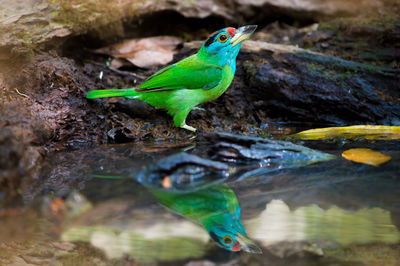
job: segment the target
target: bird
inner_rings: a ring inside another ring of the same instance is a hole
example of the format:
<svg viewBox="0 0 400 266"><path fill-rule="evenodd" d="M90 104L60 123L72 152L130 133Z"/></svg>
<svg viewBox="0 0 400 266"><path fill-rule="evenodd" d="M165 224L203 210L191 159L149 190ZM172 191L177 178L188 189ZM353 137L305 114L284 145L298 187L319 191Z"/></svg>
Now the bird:
<svg viewBox="0 0 400 266"><path fill-rule="evenodd" d="M262 250L254 242L248 238L240 218L241 214L241 209L237 198L233 190L226 184L217 184L199 190L188 192L179 192L150 188L148 188L155 197L157 201L172 211L186 218L203 226L207 231L213 242L218 246L227 250L236 252L242 250L246 252L261 254Z"/></svg>
<svg viewBox="0 0 400 266"><path fill-rule="evenodd" d="M89 99L107 97L124 97L130 99L139 99L157 108L166 110L173 118L174 125L193 132L197 132L195 128L186 124L186 119L190 111L194 109L200 109L197 105L216 99L224 93L230 85L234 77L236 69L236 58L242 45L243 41L249 39L256 29L258 25L248 25L237 28L229 27L216 31L209 36L197 53L185 58L178 62L161 69L148 78L136 88L95 90L89 91L85 97Z"/></svg>

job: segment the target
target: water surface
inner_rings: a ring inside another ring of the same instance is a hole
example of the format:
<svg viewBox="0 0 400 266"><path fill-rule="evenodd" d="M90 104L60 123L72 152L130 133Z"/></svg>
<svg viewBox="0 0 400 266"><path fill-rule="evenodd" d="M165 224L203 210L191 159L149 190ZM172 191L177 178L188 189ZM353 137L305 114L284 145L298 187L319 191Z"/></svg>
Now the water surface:
<svg viewBox="0 0 400 266"><path fill-rule="evenodd" d="M142 170L164 158L184 152L202 155L202 145L208 144L192 140L177 143L153 142L137 145L133 144L109 145L67 152L54 153L45 164L42 178L26 183L22 193L25 208L16 208L14 213L4 214L0 220L3 246L1 262L12 263L25 262L77 264L117 264L152 263L182 265L194 261L256 265L378 265L396 265L399 259L400 229L400 141L358 140L312 141L298 143L337 156L335 159L297 167L280 167L239 178L206 179L202 190L180 188L177 192L165 179L161 185L167 191L172 191L170 196L162 196L147 183L137 179ZM212 213L217 216L225 210L226 214L223 227L227 227L230 221L235 221L237 230L262 250L262 254L228 251L208 231L203 218ZM340 156L343 151L355 147L365 147L380 151L392 157L390 161L377 167L347 161ZM195 176L204 173L196 169L189 169ZM202 208L190 208L203 204Z"/></svg>

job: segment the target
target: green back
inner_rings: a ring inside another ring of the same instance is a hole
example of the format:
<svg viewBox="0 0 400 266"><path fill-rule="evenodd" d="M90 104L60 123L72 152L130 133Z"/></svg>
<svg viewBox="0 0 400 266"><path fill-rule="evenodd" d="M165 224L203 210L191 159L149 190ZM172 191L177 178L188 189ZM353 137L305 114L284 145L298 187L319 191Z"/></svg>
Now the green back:
<svg viewBox="0 0 400 266"><path fill-rule="evenodd" d="M209 187L209 188L189 193L176 193L151 189L152 194L157 198L159 202L167 207L176 213L196 222L203 224L207 222L207 219L226 213L234 213L239 207L239 203L234 193L230 187L224 184Z"/></svg>
<svg viewBox="0 0 400 266"><path fill-rule="evenodd" d="M198 89L202 88L207 90L216 87L221 80L222 76L222 67L208 63L204 60L201 59L195 54L172 65L162 69L151 76L135 90L139 92L179 89Z"/></svg>

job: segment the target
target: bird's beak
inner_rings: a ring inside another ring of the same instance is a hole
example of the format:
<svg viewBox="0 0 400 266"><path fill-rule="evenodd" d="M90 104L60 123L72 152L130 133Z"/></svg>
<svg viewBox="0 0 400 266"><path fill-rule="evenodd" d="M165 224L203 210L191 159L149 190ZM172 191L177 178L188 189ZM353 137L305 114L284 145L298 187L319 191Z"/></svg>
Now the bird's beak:
<svg viewBox="0 0 400 266"><path fill-rule="evenodd" d="M237 29L234 33L235 34L231 40L230 43L232 46L237 46L235 45L239 44L245 40L249 39L252 34L253 34L257 27L257 25L247 25L249 26L244 26Z"/></svg>
<svg viewBox="0 0 400 266"><path fill-rule="evenodd" d="M242 250L246 252L260 254L262 254L262 251L260 247L259 247L251 240L246 236L238 232L236 235L236 239L238 242L238 250Z"/></svg>

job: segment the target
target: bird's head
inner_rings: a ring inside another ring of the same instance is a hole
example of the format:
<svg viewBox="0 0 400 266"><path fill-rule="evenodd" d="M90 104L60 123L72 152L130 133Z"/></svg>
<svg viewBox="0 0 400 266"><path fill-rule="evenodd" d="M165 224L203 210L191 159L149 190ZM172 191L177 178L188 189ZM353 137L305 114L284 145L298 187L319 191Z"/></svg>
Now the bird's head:
<svg viewBox="0 0 400 266"><path fill-rule="evenodd" d="M217 31L211 34L204 43L200 51L202 55L203 54L209 57L213 57L217 59L220 63L224 63L230 60L235 59L241 47L242 41L249 39L258 26L254 25L247 25L249 26L244 26L237 29L232 27L228 27Z"/></svg>
<svg viewBox="0 0 400 266"><path fill-rule="evenodd" d="M251 240L248 238L243 225L240 218L240 207L241 206L237 205L235 210L231 212L226 211L215 214L209 217L204 225L208 232L208 233L215 244L225 249L232 251L242 251L261 254L262 250Z"/></svg>
<svg viewBox="0 0 400 266"><path fill-rule="evenodd" d="M211 228L208 232L210 236L216 245L225 249L236 252L241 250L247 252L261 254L262 250L251 240L247 237L241 224L241 228L230 228L226 226L215 226Z"/></svg>

